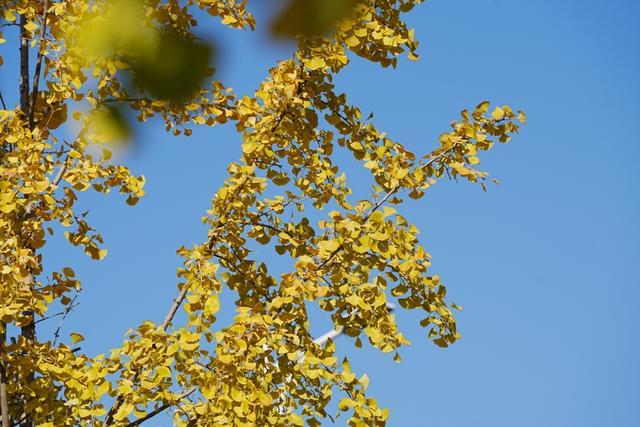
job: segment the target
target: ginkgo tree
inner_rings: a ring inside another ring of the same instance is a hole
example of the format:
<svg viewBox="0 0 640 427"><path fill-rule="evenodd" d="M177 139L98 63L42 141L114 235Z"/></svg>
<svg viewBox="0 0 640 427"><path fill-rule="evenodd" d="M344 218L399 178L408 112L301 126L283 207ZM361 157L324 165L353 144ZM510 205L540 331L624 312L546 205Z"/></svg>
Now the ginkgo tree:
<svg viewBox="0 0 640 427"><path fill-rule="evenodd" d="M418 229L400 213L405 198L420 199L439 178L447 177L485 185L488 175L478 169L479 153L509 140L525 120L523 113L484 102L464 112L434 144L432 152L415 154L381 131L332 82L354 55L385 67L395 67L401 54L416 60L418 43L402 17L422 0L292 0L273 22L257 23L244 0L2 0L0 14L0 43L11 43L19 52L15 91L18 106L10 106L1 97L0 124L0 412L2 427L79 425L138 426L162 413L172 414L174 425L315 426L341 415L352 426L384 426L389 413L367 394L368 376L355 374L347 359L338 360L334 341L318 342L310 333L308 307L314 306L327 313L336 329L360 345L395 355L407 343L388 307L422 311L425 333L437 346L447 347L460 337L444 284L429 271L430 257L418 240ZM72 332L67 339L38 335L35 324L48 318L53 307L71 311L82 283L70 265L61 265L54 273L44 275L43 258L48 240L62 237L97 261L107 254L102 237L75 204L85 191L122 193L131 206L143 196L145 179L113 161L105 142L122 137L128 130L122 111L133 111L140 122L159 116L171 135L190 134L195 126L233 125L238 132L243 155L227 167L228 176L214 195L204 220L209 230L199 245L180 248L176 298L158 309L158 320L132 326L120 347L98 356L87 355L77 344L84 337ZM211 65L214 49L194 36L194 28L208 18L239 30L267 24L275 36L296 38L295 54L275 64L254 94L239 96L217 79ZM346 172L336 160L337 151L346 152L371 175L371 197L356 201ZM291 261L292 269L276 278L252 247L257 243ZM237 314L230 324L215 323L224 289L234 293ZM66 138L63 129L78 129L75 138Z"/></svg>

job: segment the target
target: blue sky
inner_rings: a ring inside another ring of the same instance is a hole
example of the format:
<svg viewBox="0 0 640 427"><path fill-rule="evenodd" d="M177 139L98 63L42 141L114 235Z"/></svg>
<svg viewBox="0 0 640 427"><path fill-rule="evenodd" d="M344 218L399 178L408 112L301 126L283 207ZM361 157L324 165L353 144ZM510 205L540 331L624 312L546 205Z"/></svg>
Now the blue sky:
<svg viewBox="0 0 640 427"><path fill-rule="evenodd" d="M433 256L433 268L448 285L450 298L465 308L458 316L463 339L446 350L427 342L413 313L397 312L398 321L412 343L399 364L373 350L355 350L348 339L339 340L340 351L350 355L354 369L371 377L370 393L391 410L390 426L640 426L640 346L638 339L640 284L634 261L638 262L640 230L639 172L636 165L640 152L637 124L640 114L640 26L640 2L629 0L596 1L432 0L412 11L408 18L421 42L421 62L401 61L397 70L385 70L356 59L335 81L363 111L374 111L376 125L421 154L430 149L460 111L486 99L527 111L530 122L511 144L497 147L482 159L482 165L503 183L485 193L470 184L441 182L421 201L407 204L402 211L421 228L423 244ZM91 209L90 222L103 233L110 254L102 263L91 262L74 248L53 242L48 254L50 266L73 263L84 284L81 303L65 324L64 332L75 330L87 336L84 347L91 355L119 345L126 330L146 319L161 321L175 292L176 248L202 241L206 232L199 221L225 176L225 165L239 156L239 138L232 128L198 129L191 138L172 138L154 123L138 130L136 149L122 161L147 177L147 194L137 207L128 207L116 196L85 195L81 203ZM264 42L264 29L252 34L215 29L206 30L222 44L221 80L242 94L254 90L277 59L288 56L290 47ZM10 60L0 75L1 86L9 85ZM227 304L222 317L232 314Z"/></svg>

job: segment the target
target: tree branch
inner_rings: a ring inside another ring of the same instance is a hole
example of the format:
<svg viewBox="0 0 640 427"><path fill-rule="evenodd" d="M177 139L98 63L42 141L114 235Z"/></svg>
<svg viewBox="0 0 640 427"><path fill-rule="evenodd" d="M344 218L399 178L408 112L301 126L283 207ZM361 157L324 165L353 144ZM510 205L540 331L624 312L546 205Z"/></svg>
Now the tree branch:
<svg viewBox="0 0 640 427"><path fill-rule="evenodd" d="M68 315L78 304L74 304L76 300L78 297L78 293L76 293L70 303L65 309L62 313L62 318L57 328L54 333L54 337L53 346L55 346L60 335L60 331Z"/></svg>
<svg viewBox="0 0 640 427"><path fill-rule="evenodd" d="M194 388L184 393L177 398L175 402L171 403L167 403L159 407L145 416L126 425L125 427L133 427L138 426L169 408L177 404L182 400L186 398L197 390Z"/></svg>
<svg viewBox="0 0 640 427"><path fill-rule="evenodd" d="M394 194L401 188L400 184L398 184L385 195L368 213L365 218L365 223L369 219L372 214L376 211ZM452 146L439 154L430 159L429 161L419 167L419 169L424 169L443 157L455 148L458 144L453 144Z"/></svg>
<svg viewBox="0 0 640 427"><path fill-rule="evenodd" d="M33 87L29 117L29 126L32 131L34 127L34 120L37 101L39 82L41 71L42 62L44 54L44 44L47 26L48 6L48 0L44 0L42 17L42 21L36 66L33 79Z"/></svg>
<svg viewBox="0 0 640 427"><path fill-rule="evenodd" d="M188 291L188 286L185 285L180 292L178 296L174 299L173 303L165 317L160 327L165 331L168 327L179 307L185 298Z"/></svg>
<svg viewBox="0 0 640 427"><path fill-rule="evenodd" d="M0 358L0 419L2 427L10 427L11 425L10 415L8 405L7 384L5 366ZM0 355L4 351L6 332L6 325L3 321L0 325Z"/></svg>
<svg viewBox="0 0 640 427"><path fill-rule="evenodd" d="M162 330L166 330L173 319L177 311L186 297L189 289L186 282L178 295L174 300L161 325ZM105 421L105 425L110 425L113 421L113 417L120 407L124 402L122 395L119 395L111 408L107 414ZM275 132L282 122L288 112L287 108L280 113L274 125L271 129L271 132ZM208 239L207 246L211 251L216 237L213 235ZM239 186L237 191L241 191L249 179L248 175ZM138 371L135 371L133 378L134 382L138 376ZM224 210L226 210L229 203L226 203ZM228 194L225 200L229 198Z"/></svg>
<svg viewBox="0 0 640 427"><path fill-rule="evenodd" d="M374 205L371 209L365 216L363 222L367 222L373 213L379 209L387 200L401 188L400 183L386 193L384 197ZM443 157L455 148L458 144L453 144L451 147L443 151L437 155L432 158L424 164L419 167L419 169L424 169ZM334 257L339 252L345 248L342 244L332 252L327 259L320 263L318 267L321 268L328 264Z"/></svg>
<svg viewBox="0 0 640 427"><path fill-rule="evenodd" d="M22 112L26 117L29 113L29 47L27 34L25 26L26 24L26 17L23 13L20 17L20 50L20 84L19 88L20 96L20 104Z"/></svg>
<svg viewBox="0 0 640 427"><path fill-rule="evenodd" d="M29 116L30 109L29 88L29 46L26 27L25 26L27 22L26 14L24 12L20 17L20 83L19 87L20 97L20 105L22 113L25 117ZM36 335L33 310L28 310L24 312L25 317L30 318L29 323L21 327L21 335L29 342L34 342ZM24 421L20 423L24 427L32 427L34 424L31 415L27 413L25 408L26 404L24 394L22 399ZM33 274L29 274L26 280L28 285L33 286L35 281ZM31 382L35 379L35 374L32 370L28 375L28 381Z"/></svg>

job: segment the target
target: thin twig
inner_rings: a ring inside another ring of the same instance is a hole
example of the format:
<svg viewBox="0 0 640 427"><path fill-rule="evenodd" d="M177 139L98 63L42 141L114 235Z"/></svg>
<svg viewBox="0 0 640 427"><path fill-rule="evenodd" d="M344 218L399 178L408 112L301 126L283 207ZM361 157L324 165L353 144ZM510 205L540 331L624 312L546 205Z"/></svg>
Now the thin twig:
<svg viewBox="0 0 640 427"><path fill-rule="evenodd" d="M402 187L398 184L383 197L370 211L365 218L365 221L369 219L372 214L376 211L394 194ZM425 169L435 162L443 157L455 148L458 144L453 144L451 147L443 151L439 154L430 159L429 161L419 167L419 169Z"/></svg>
<svg viewBox="0 0 640 427"><path fill-rule="evenodd" d="M401 188L400 183L386 193L384 197L374 205L368 213L363 218L364 222L368 221L374 212L375 212L393 195ZM458 144L453 144L451 147L443 151L429 160L429 161L419 167L419 169L425 169L433 163L443 157L455 148ZM344 245L342 244L332 252L327 259L320 263L319 266L320 269L327 265L335 256L339 252L344 249Z"/></svg>
<svg viewBox="0 0 640 427"><path fill-rule="evenodd" d="M69 161L70 157L69 155L70 151L76 147L77 140L84 135L84 128L78 135L75 142L72 144L68 144L70 148L66 155L64 162L58 171L55 177L52 182L52 186L56 186L59 184L68 168Z"/></svg>
<svg viewBox="0 0 640 427"><path fill-rule="evenodd" d="M54 314L41 318L33 323L37 324L44 321L49 320L53 318L65 315L74 308L78 306L80 304L71 304L68 308L70 309L68 310L64 310Z"/></svg>
<svg viewBox="0 0 640 427"><path fill-rule="evenodd" d="M64 310L64 314L61 316L63 316L57 328L54 333L54 338L53 345L55 348L55 346L60 335L60 331L68 315L73 309L78 304L74 304L76 300L78 297L79 293L76 293L72 299L68 307Z"/></svg>
<svg viewBox="0 0 640 427"><path fill-rule="evenodd" d="M167 403L159 407L145 416L125 425L125 427L133 427L138 426L169 408L178 404L182 400L186 398L197 390L194 388L184 393L177 398L175 402L171 403Z"/></svg>
<svg viewBox="0 0 640 427"><path fill-rule="evenodd" d="M127 98L118 99L116 98L109 98L100 100L100 103L105 104L109 103L132 102L139 102L144 100L144 98L125 97Z"/></svg>

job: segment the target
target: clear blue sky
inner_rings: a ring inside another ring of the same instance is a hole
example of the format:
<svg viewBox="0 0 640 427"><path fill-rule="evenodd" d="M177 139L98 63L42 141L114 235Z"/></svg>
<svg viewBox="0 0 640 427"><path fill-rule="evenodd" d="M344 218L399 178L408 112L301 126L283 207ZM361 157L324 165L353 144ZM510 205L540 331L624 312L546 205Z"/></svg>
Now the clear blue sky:
<svg viewBox="0 0 640 427"><path fill-rule="evenodd" d="M403 211L421 228L423 243L434 258L433 269L448 283L450 297L465 308L459 317L463 340L446 350L427 342L412 313L398 312L399 322L413 344L403 352L401 365L372 350L354 350L348 339L339 340L340 351L349 353L356 371L371 376L370 393L391 410L390 426L522 426L631 427L640 425L640 333L638 260L640 231L639 171L640 71L640 2L633 0L587 1L517 0L431 0L412 12L409 19L421 42L419 62L402 61L397 71L381 70L375 65L355 60L336 82L365 111L375 111L377 126L420 153L428 151L458 112L485 99L526 110L530 122L512 144L497 147L481 164L503 183L485 193L469 184L439 183L424 200L406 206ZM202 241L206 233L199 220L225 176L224 165L239 156L239 137L229 128L198 130L189 140L172 138L154 125L139 130L136 150L124 161L148 179L147 195L136 208L127 207L118 197L83 196L93 225L102 230L110 253L100 264L79 256L79 250L52 242L49 266L73 263L85 285L80 305L65 325L65 332L76 330L88 336L84 347L91 355L119 345L126 330L148 318L160 322L175 292L176 247ZM261 40L264 34L211 30L223 45L221 79L241 93L254 90L278 58L288 55L288 46L275 46ZM0 75L3 87L14 76Z"/></svg>

